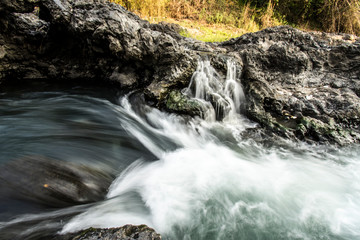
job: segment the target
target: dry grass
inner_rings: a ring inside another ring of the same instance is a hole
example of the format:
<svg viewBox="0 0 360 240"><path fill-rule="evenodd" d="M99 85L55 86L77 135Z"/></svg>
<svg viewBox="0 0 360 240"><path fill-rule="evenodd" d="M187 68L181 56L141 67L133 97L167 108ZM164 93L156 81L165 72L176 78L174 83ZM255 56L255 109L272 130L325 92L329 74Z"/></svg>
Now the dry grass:
<svg viewBox="0 0 360 240"><path fill-rule="evenodd" d="M257 31L268 27L286 24L285 18L289 23L304 29L315 30L319 30L338 33L342 32L360 35L360 0L250 0L108 0L120 4L129 10L136 13L142 17L153 22L162 21L166 19L176 19L178 24L188 29L186 35L200 40L209 41L221 41L249 32ZM257 4L261 1L261 5Z"/></svg>
<svg viewBox="0 0 360 240"><path fill-rule="evenodd" d="M157 17L164 16L168 13L166 13L166 8L169 1L170 0L108 0L110 1L119 4L123 6L129 10L138 14L142 16L152 16Z"/></svg>
<svg viewBox="0 0 360 240"><path fill-rule="evenodd" d="M264 28L281 25L281 22L275 17L275 3L271 0L269 0L265 12L260 15L260 19L261 27Z"/></svg>
<svg viewBox="0 0 360 240"><path fill-rule="evenodd" d="M180 20L172 19L166 19L167 22L175 23L181 26L187 30L182 33L183 37L184 36L207 42L220 42L224 41L241 36L249 31L245 29L223 24L209 24L204 21L198 21L194 22L193 20L184 19Z"/></svg>
<svg viewBox="0 0 360 240"><path fill-rule="evenodd" d="M360 0L325 0L322 10L321 8L324 21L323 22L323 27L326 31L331 32L335 32L337 33L342 32L360 35Z"/></svg>
<svg viewBox="0 0 360 240"><path fill-rule="evenodd" d="M257 31L261 29L261 27L255 20L255 18L256 10L250 7L250 4L248 3L242 7L239 14L238 21L236 26L239 28L243 29L247 32L253 32Z"/></svg>

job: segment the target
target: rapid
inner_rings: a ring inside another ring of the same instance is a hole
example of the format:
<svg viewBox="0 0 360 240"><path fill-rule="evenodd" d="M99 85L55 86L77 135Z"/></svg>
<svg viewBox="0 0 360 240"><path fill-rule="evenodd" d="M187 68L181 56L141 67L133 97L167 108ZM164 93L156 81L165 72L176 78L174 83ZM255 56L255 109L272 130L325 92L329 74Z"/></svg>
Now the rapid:
<svg viewBox="0 0 360 240"><path fill-rule="evenodd" d="M160 111L138 100L136 93L124 95L110 94L106 90L80 88L15 91L0 94L0 169L6 164L24 156L44 156L52 159L89 166L115 175L103 200L74 206L48 208L29 199L3 194L0 198L0 239L38 239L46 236L50 232L63 234L91 227L117 227L127 224L147 224L161 234L164 239L207 239L360 239L360 150L358 145L342 147L296 143L285 139L281 143L257 141L244 133L259 127L241 114L242 105L247 103L233 63L229 60L227 76L222 76L211 66L209 61L200 61L188 87L182 92L203 106L204 116L191 119ZM22 175L5 181L16 181Z"/></svg>

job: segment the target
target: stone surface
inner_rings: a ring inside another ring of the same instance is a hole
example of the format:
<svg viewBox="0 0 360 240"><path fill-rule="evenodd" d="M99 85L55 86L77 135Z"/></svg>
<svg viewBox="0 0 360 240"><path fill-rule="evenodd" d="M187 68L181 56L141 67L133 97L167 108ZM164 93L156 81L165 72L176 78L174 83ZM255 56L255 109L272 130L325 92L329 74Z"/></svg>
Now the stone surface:
<svg viewBox="0 0 360 240"><path fill-rule="evenodd" d="M360 44L336 38L331 35L320 35L313 33L307 33L288 27L277 27L246 35L228 42L222 43L221 46L228 48L228 51L234 53L241 59L242 71L241 81L244 86L248 102L246 112L247 116L272 131L287 137L310 141L331 142L342 144L353 142L359 142L360 106L359 92L360 80Z"/></svg>
<svg viewBox="0 0 360 240"><path fill-rule="evenodd" d="M171 95L174 90L179 90L188 85L199 59L207 57L219 72L226 74L225 58L233 58L239 69L238 80L242 83L247 100L244 114L258 123L264 128L280 136L301 141L345 144L360 141L359 119L360 73L360 42L358 38L341 35L303 32L286 26L270 28L256 33L250 33L223 43L205 43L180 36L176 27L166 24L150 24L119 6L103 0L5 0L0 3L0 83L13 82L18 80L29 81L40 79L50 81L100 81L126 91L138 89L143 91L148 102L157 107L180 113L185 113L172 108L175 104L174 98L184 102L184 97Z"/></svg>
<svg viewBox="0 0 360 240"><path fill-rule="evenodd" d="M188 97L182 94L179 90L173 90L169 92L169 93L165 103L165 108L168 112L172 112L180 114L186 114L192 116L201 116L202 112L202 108L200 104L194 100L188 99Z"/></svg>
<svg viewBox="0 0 360 240"><path fill-rule="evenodd" d="M135 225L126 225L121 227L117 228L102 229L92 228L87 229L79 232L56 236L53 240L95 240L99 239L106 240L161 240L161 236L152 229L145 225L133 226Z"/></svg>
<svg viewBox="0 0 360 240"><path fill-rule="evenodd" d="M24 4L33 6L32 10L24 13L25 9L20 9L6 5L1 8L8 7L0 19L1 31L0 44L2 51L7 53L1 60L1 66L9 66L0 70L2 81L16 79L53 79L65 81L72 81L80 79L95 80L104 80L122 88L135 88L147 86L151 82L164 82L168 85L177 84L179 79L186 80L192 72L190 68L186 73L179 66L192 68L191 59L186 51L172 36L177 35L179 39L183 37L174 32L170 35L166 33L172 30L168 27L164 27L160 30L119 6L104 0L82 1L43 1L35 2L24 0ZM154 89L154 94L159 94L158 89Z"/></svg>

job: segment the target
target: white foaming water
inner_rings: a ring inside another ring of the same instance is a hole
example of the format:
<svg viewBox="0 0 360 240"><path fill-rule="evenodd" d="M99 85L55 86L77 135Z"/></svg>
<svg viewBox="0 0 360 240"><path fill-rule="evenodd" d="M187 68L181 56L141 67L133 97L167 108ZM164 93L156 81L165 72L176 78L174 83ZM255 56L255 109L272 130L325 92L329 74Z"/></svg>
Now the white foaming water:
<svg viewBox="0 0 360 240"><path fill-rule="evenodd" d="M245 97L240 83L237 78L236 74L237 70L234 62L230 60L227 61L227 74L226 79L222 79L222 78L211 65L209 60L202 61L199 61L197 69L193 75L189 87L183 92L190 97L202 103L209 109L205 115L205 119L208 121L214 121L217 119L234 120L239 116L241 103L245 101Z"/></svg>
<svg viewBox="0 0 360 240"><path fill-rule="evenodd" d="M162 234L165 239L360 239L360 154L356 147L343 150L332 150L328 148L303 145L267 148L250 140L241 140L240 132L253 125L244 121L240 115L230 116L238 111L242 99L235 76L229 73L224 84L208 62L202 62L193 77L189 88L186 92L196 98L208 100L216 93L228 103L231 109L221 123L211 123L197 119L185 124L180 117L167 114L154 109L148 109L145 117L138 117L125 97L118 108L121 124L146 147L160 159L155 162L137 161L119 175L110 188L106 200L74 218L63 228L62 233L70 232L90 227L115 227L127 224L147 224ZM229 69L233 71L233 66L229 63Z"/></svg>

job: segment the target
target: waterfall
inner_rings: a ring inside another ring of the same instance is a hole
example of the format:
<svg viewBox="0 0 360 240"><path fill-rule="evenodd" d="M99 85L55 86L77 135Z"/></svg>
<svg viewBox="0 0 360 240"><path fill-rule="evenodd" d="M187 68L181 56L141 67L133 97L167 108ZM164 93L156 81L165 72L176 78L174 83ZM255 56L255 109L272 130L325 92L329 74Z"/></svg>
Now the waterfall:
<svg viewBox="0 0 360 240"><path fill-rule="evenodd" d="M233 120L240 113L241 105L245 100L244 92L237 76L237 68L235 62L229 59L227 62L227 73L225 78L218 73L211 65L209 60L202 60L198 62L198 66L191 79L189 86L183 91L186 95L201 103L204 107L206 109L204 118L209 121L222 120L226 121L229 120Z"/></svg>

